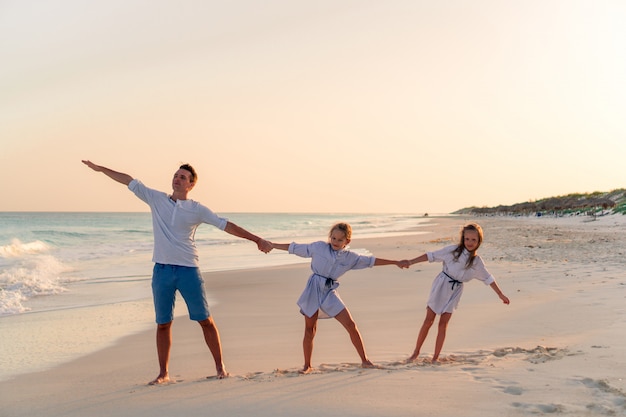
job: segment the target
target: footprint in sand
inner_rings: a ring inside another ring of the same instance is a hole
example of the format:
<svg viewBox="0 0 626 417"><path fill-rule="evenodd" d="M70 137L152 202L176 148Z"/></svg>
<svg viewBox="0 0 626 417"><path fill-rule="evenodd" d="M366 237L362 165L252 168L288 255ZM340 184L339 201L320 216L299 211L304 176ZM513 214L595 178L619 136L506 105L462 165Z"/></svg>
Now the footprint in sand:
<svg viewBox="0 0 626 417"><path fill-rule="evenodd" d="M574 353L569 353L568 349L552 347L538 346L532 349L527 349L519 347L509 347L498 349L493 352L493 356L502 357L509 355L521 354L526 355L526 360L535 364L544 363L548 361L561 359L566 356L574 355Z"/></svg>
<svg viewBox="0 0 626 417"><path fill-rule="evenodd" d="M564 411L564 407L559 404L533 404L521 403L517 402L512 404L514 407L519 408L525 411L527 411L533 414L543 414L560 413Z"/></svg>
<svg viewBox="0 0 626 417"><path fill-rule="evenodd" d="M570 413L574 410L580 410L582 405L590 414L588 415L609 416L626 415L626 393L618 388L613 387L605 380L598 380L584 377L582 378L574 379L574 382L581 384L593 391L589 395L594 399L587 404L579 404L573 403L567 405ZM564 413L566 410L566 404L534 404L530 403L514 402L512 406L520 409L530 414ZM579 415L578 411L575 415Z"/></svg>
<svg viewBox="0 0 626 417"><path fill-rule="evenodd" d="M522 395L524 391L523 390L521 387L513 386L508 386L502 391L505 393L513 395Z"/></svg>
<svg viewBox="0 0 626 417"><path fill-rule="evenodd" d="M360 364L354 363L342 363L338 364L320 364L316 370L321 373L322 372L340 372L357 371L361 371L367 369L381 369L381 366L376 366L372 368L363 368Z"/></svg>
<svg viewBox="0 0 626 417"><path fill-rule="evenodd" d="M254 372L243 375L238 377L239 379L244 380L255 380L264 375L264 373L259 371L260 372Z"/></svg>
<svg viewBox="0 0 626 417"><path fill-rule="evenodd" d="M587 409L601 415L622 415L626 414L626 393L620 389L612 387L606 380L597 380L590 378L583 378L578 380L582 384L593 391L594 402L587 405Z"/></svg>
<svg viewBox="0 0 626 417"><path fill-rule="evenodd" d="M301 374L299 369L292 369L288 370L284 369L284 370L279 369L275 369L273 373L274 376L281 377L279 376L294 377L298 376Z"/></svg>

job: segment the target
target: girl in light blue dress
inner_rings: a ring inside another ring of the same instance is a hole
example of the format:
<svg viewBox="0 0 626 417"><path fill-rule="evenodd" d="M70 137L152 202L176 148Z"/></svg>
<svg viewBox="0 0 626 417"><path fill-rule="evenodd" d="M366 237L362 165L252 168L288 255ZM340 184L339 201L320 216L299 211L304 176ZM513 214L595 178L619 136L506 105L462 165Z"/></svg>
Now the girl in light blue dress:
<svg viewBox="0 0 626 417"><path fill-rule="evenodd" d="M427 305L426 317L419 332L414 352L407 361L411 362L417 360L420 350L437 315L440 315L437 338L432 362L437 363L445 340L447 327L452 314L458 305L463 291L464 283L473 279L477 279L490 286L499 297L505 305L510 303L509 299L503 294L494 278L486 268L477 251L483 240L483 230L478 224L470 223L462 228L459 244L448 246L433 252L428 252L409 261L410 265L426 261L443 263L442 271L436 277L432 285Z"/></svg>
<svg viewBox="0 0 626 417"><path fill-rule="evenodd" d="M350 313L337 292L339 277L348 271L354 269L360 269L382 265L395 265L401 268L408 268L409 260L396 261L360 255L345 249L351 239L351 226L346 223L337 223L330 229L328 242L320 241L307 244L298 244L293 242L289 244L272 243L273 248L284 250L301 257L312 258L311 265L312 273L307 282L306 286L297 303L305 319L305 329L303 345L305 363L301 373L308 373L312 371L311 362L313 344L318 318L336 318L348 332L353 343L362 361L362 367L367 368L376 367L367 357L360 333Z"/></svg>

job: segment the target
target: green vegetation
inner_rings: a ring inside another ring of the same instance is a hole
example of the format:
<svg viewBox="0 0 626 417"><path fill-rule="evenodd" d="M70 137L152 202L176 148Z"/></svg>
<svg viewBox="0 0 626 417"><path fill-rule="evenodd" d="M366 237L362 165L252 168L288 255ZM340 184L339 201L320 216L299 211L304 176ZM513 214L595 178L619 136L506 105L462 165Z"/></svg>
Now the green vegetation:
<svg viewBox="0 0 626 417"><path fill-rule="evenodd" d="M507 206L502 205L494 207L471 207L458 210L452 214L495 215L561 215L584 214L596 216L602 214L612 214L617 213L626 214L626 189L618 189L608 192L576 193L563 196L551 197L535 201L531 201Z"/></svg>

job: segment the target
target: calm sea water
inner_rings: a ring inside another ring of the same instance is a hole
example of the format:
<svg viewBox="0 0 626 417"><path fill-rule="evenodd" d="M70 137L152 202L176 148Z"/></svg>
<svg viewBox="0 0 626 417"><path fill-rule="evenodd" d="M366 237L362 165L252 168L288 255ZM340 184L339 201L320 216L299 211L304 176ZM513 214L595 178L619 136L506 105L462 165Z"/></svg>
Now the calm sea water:
<svg viewBox="0 0 626 417"><path fill-rule="evenodd" d="M0 317L43 310L54 310L99 303L110 303L145 298L149 283L152 266L151 261L153 240L150 213L46 213L32 212L8 213L0 213ZM265 238L280 242L306 242L325 238L329 228L335 221L347 221L353 225L353 238L378 237L411 233L418 224L427 220L421 216L400 214L259 214L227 213L221 215L252 232ZM280 251L274 251L268 255L259 252L254 244L234 237L208 225L202 225L197 229L196 238L202 271L224 270L285 264L307 261ZM111 291L99 291L97 296L88 296L89 284L114 284L136 282L145 290Z"/></svg>

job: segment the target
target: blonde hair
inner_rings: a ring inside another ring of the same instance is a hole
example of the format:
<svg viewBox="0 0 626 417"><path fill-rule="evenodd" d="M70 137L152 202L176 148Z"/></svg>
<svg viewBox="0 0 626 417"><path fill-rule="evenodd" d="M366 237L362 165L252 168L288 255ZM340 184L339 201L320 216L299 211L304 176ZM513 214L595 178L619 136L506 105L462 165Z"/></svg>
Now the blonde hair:
<svg viewBox="0 0 626 417"><path fill-rule="evenodd" d="M331 227L331 228L329 232L329 237L332 235L333 231L337 230L343 232L346 238L346 239L351 240L352 229L350 225L351 224L340 222L335 224Z"/></svg>

